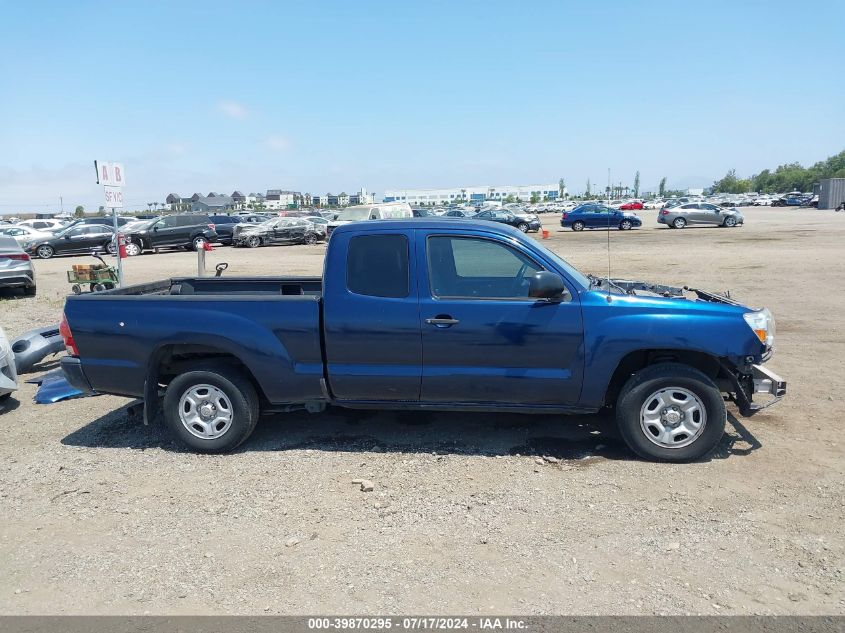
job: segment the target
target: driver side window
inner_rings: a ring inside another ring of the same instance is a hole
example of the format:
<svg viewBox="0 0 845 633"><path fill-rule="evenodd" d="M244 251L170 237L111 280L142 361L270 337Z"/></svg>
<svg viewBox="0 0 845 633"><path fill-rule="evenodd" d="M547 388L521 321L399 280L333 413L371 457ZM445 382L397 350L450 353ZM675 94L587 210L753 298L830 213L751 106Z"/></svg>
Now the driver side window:
<svg viewBox="0 0 845 633"><path fill-rule="evenodd" d="M486 239L445 236L433 236L428 239L428 251L430 286L432 296L440 298L507 299L528 299L528 279L543 268L531 259L504 244Z"/></svg>

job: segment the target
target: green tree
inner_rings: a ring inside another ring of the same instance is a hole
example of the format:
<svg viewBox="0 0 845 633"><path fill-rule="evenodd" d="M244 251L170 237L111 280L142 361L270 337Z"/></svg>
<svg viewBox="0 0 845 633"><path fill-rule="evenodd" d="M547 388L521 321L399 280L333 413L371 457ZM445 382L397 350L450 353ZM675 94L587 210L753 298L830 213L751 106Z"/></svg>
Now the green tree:
<svg viewBox="0 0 845 633"><path fill-rule="evenodd" d="M590 198L591 194L591 182L589 178L588 179L586 185L585 196L588 200Z"/></svg>
<svg viewBox="0 0 845 633"><path fill-rule="evenodd" d="M508 203L514 203L518 200L511 194L509 194L503 201L503 202Z"/></svg>
<svg viewBox="0 0 845 633"><path fill-rule="evenodd" d="M559 182L559 198L564 198L566 189L564 179L560 177Z"/></svg>
<svg viewBox="0 0 845 633"><path fill-rule="evenodd" d="M640 172L636 170L633 187L634 191L634 198L639 198L640 180Z"/></svg>
<svg viewBox="0 0 845 633"><path fill-rule="evenodd" d="M76 218L80 218L84 217L84 208L82 205L78 205L75 209L74 215Z"/></svg>
<svg viewBox="0 0 845 633"><path fill-rule="evenodd" d="M538 201L539 203L539 195L538 197L537 193L532 193L530 199L530 203L532 204L536 204Z"/></svg>
<svg viewBox="0 0 845 633"><path fill-rule="evenodd" d="M663 198L666 192L666 182L667 178L665 176L660 180L659 187L659 191L658 195Z"/></svg>

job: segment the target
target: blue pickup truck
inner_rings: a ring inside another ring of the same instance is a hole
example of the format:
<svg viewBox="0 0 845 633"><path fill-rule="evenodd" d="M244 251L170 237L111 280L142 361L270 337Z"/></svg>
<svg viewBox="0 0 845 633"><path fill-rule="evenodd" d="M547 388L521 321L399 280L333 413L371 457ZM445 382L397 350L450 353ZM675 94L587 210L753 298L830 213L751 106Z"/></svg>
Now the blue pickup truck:
<svg viewBox="0 0 845 633"><path fill-rule="evenodd" d="M720 442L726 422L725 398L735 402L741 414L749 415L784 396L786 385L780 377L761 366L773 353L774 323L769 310L744 307L724 295L639 282L596 278L585 274L516 229L492 222L418 219L359 222L337 227L329 244L322 278L264 277L179 278L68 298L61 329L68 352L61 365L71 384L83 390L144 398L145 422L162 415L174 436L201 453L231 451L251 435L260 413L304 409L315 413L330 405L358 409L407 409L572 414L614 409L621 435L633 451L648 459L678 462L702 458Z"/></svg>

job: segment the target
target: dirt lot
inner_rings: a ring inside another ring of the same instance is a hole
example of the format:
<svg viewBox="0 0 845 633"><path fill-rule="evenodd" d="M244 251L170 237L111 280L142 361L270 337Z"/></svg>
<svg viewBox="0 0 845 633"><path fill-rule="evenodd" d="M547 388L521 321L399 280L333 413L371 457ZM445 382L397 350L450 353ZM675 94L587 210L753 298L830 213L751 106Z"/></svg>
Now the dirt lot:
<svg viewBox="0 0 845 633"><path fill-rule="evenodd" d="M845 390L845 213L764 208L746 210L747 226L738 229L694 228L676 231L656 227L653 212L644 211L645 229L611 233L611 264L614 275L723 290L750 304L771 307L777 319L777 352L770 365L790 382L787 400L749 420L729 417L728 434L713 459L685 466L639 462L623 447L607 418L462 414L327 413L280 415L263 419L255 436L234 455L200 456L181 451L159 427L144 427L127 413L128 399L103 396L44 406L33 404L34 386L25 384L3 414L0 448L0 613L357 613L796 614L845 613L843 394ZM36 262L40 294L35 299L7 298L0 301L0 321L11 337L38 325L57 322L67 287L63 272L80 258ZM230 262L230 274L320 273L325 246L214 251L209 260ZM546 243L583 270L603 274L607 266L604 232L561 232L557 216L545 216L552 237ZM195 272L195 254L173 253L128 259L126 280L133 282ZM375 481L375 491L363 493L350 481L361 476ZM537 464L540 454L560 458L560 463Z"/></svg>

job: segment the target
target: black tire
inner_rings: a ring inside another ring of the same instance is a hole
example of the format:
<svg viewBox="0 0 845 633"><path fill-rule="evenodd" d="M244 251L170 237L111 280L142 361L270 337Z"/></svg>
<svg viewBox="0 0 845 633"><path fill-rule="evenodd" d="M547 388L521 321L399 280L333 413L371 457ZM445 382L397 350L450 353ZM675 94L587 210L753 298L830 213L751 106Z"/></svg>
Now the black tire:
<svg viewBox="0 0 845 633"><path fill-rule="evenodd" d="M627 220L622 220L619 225L619 230L630 230L633 226L631 221L626 219Z"/></svg>
<svg viewBox="0 0 845 633"><path fill-rule="evenodd" d="M106 248L107 252L111 255L115 255L118 251L118 248L114 241L107 243Z"/></svg>
<svg viewBox="0 0 845 633"><path fill-rule="evenodd" d="M126 253L128 257L133 257L142 254L142 247L136 242L131 241L126 243L125 247Z"/></svg>
<svg viewBox="0 0 845 633"><path fill-rule="evenodd" d="M51 246L44 244L37 247L36 252L39 258L43 259L47 259L51 258L55 254L55 250Z"/></svg>
<svg viewBox="0 0 845 633"><path fill-rule="evenodd" d="M202 236L198 236L193 239L191 248L195 251L201 250L208 241Z"/></svg>
<svg viewBox="0 0 845 633"><path fill-rule="evenodd" d="M261 246L262 241L260 237L256 236L251 236L246 239L245 245L250 248L256 248Z"/></svg>
<svg viewBox="0 0 845 633"><path fill-rule="evenodd" d="M175 438L196 452L209 453L223 453L233 450L247 439L255 429L259 415L258 397L252 384L239 370L223 365L208 364L200 366L181 374L171 381L167 388L163 401L164 418L169 429ZM202 439L190 433L180 419L179 404L182 397L189 389L198 385L211 385L222 391L232 404L232 419L228 430L222 435L213 439Z"/></svg>
<svg viewBox="0 0 845 633"><path fill-rule="evenodd" d="M527 233L529 229L530 228L528 224L524 222L523 222L519 224L518 224L516 228L522 232Z"/></svg>
<svg viewBox="0 0 845 633"><path fill-rule="evenodd" d="M672 224L673 228L680 229L682 229L686 227L687 223L685 219L681 217L679 217L674 220Z"/></svg>
<svg viewBox="0 0 845 633"><path fill-rule="evenodd" d="M106 290L106 288L105 284L101 283L97 283L92 285L91 291L94 292L101 292L105 290Z"/></svg>
<svg viewBox="0 0 845 633"><path fill-rule="evenodd" d="M0 395L0 402L4 402L10 399L12 392L8 392L10 393L7 393Z"/></svg>
<svg viewBox="0 0 845 633"><path fill-rule="evenodd" d="M732 216L727 216L723 222L723 226L730 228L735 227L737 224L736 218Z"/></svg>
<svg viewBox="0 0 845 633"><path fill-rule="evenodd" d="M80 285L78 284L73 284L71 287L72 292L77 295L81 294L82 293L82 289Z"/></svg>
<svg viewBox="0 0 845 633"><path fill-rule="evenodd" d="M34 286L25 287L23 291L24 296L29 297L35 297L36 295L36 286L32 285Z"/></svg>
<svg viewBox="0 0 845 633"><path fill-rule="evenodd" d="M647 367L633 375L624 386L617 400L616 419L620 433L628 446L639 456L652 461L673 462L686 462L700 459L714 450L723 437L726 421L726 411L723 398L714 381L700 371L687 365L676 363L661 363ZM679 448L661 446L649 438L641 423L641 412L648 399L659 390L664 389L679 388L689 391L701 401L706 415L703 428L690 444Z"/></svg>
<svg viewBox="0 0 845 633"><path fill-rule="evenodd" d="M317 235L313 233L307 233L304 237L304 244L309 245L315 245L317 242Z"/></svg>
<svg viewBox="0 0 845 633"><path fill-rule="evenodd" d="M579 220L579 221L574 222L572 225L572 230L577 232L583 230L585 226L584 222Z"/></svg>

